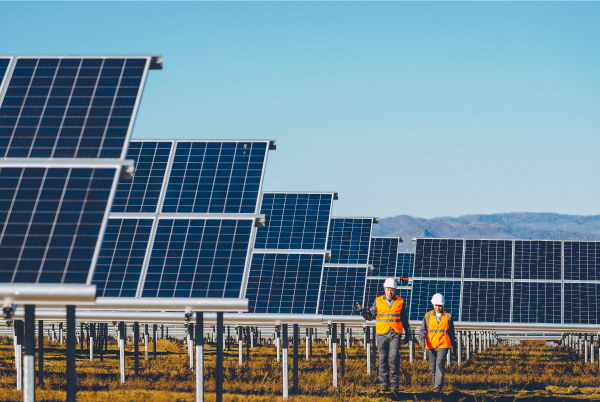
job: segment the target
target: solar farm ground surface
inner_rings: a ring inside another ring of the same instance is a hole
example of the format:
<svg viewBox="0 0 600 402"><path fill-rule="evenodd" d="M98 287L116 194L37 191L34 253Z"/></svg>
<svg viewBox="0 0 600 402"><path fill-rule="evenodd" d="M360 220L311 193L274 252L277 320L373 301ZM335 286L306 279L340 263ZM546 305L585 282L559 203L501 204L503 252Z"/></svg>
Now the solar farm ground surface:
<svg viewBox="0 0 600 402"><path fill-rule="evenodd" d="M598 364L585 364L580 357L567 348L548 347L543 342L509 347L503 346L494 347L458 367L455 363L447 371L444 396L430 392L430 380L427 363L417 348L417 359L412 365L408 363L406 346L402 349L399 394L378 395L378 381L376 368L367 376L365 368L365 349L355 346L347 350L346 377L340 380L338 390L332 388L332 363L325 344L315 345L310 361L305 361L303 343L299 349L299 395L290 395L290 401L466 401L543 401L600 400L600 384ZM195 373L189 369L187 347L183 343L160 340L157 345L157 359L146 361L141 353L139 378L133 378L133 343L127 345L126 371L128 375L125 384L119 384L118 348L113 340L102 362L98 356L90 363L87 346L82 354L78 345L77 366L79 401L195 401ZM274 346L256 347L250 350L250 359L245 359L243 366L238 366L238 350L233 344L231 350L225 352L224 365L224 401L281 401L282 367L276 360ZM45 346L45 387L35 389L37 401L61 401L65 399L65 345L46 341ZM0 401L22 401L22 392L15 389L16 376L11 338L3 337L0 341ZM208 343L205 347L205 384L207 401L215 401L215 345ZM290 372L290 387L293 379Z"/></svg>

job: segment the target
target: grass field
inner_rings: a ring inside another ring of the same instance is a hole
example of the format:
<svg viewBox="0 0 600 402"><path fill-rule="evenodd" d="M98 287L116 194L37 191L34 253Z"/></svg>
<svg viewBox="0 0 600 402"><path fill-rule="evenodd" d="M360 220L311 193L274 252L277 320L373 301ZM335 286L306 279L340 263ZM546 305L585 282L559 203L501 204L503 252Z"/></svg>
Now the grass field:
<svg viewBox="0 0 600 402"><path fill-rule="evenodd" d="M418 348L416 361L411 365L408 361L408 349L404 347L401 359L401 393L380 396L376 368L370 375L366 375L366 351L360 347L347 348L346 376L340 379L338 389L332 388L332 361L325 344L313 346L313 357L307 362L304 357L304 343L299 347L299 394L290 396L290 401L382 401L386 400L427 401L446 400L467 401L529 401L600 400L600 383L598 365L585 364L580 357L567 348L547 347L542 343L531 343L526 345L494 347L457 367L455 360L447 372L443 396L432 393L428 365ZM117 343L112 342L102 362L97 356L91 363L87 347L82 354L77 348L78 400L111 402L134 401L195 401L195 373L190 369L186 345L161 339L157 345L157 360L145 360L141 343L140 374L138 378L133 377L133 343L127 344L126 383L120 384ZM274 346L256 347L250 350L250 360L239 366L237 344L224 353L224 401L277 401L282 399L282 375L281 364L277 363ZM45 385L36 389L37 401L65 400L65 346L45 340ZM22 393L15 390L16 376L12 338L0 338L0 401L22 401ZM205 348L205 379L206 401L215 400L215 345L207 344ZM290 387L293 385L290 371Z"/></svg>

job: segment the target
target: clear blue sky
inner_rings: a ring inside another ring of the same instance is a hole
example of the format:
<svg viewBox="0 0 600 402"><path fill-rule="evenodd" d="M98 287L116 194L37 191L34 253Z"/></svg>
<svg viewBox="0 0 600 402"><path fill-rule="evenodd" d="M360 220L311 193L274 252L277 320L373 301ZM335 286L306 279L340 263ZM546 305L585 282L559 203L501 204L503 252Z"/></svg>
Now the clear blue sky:
<svg viewBox="0 0 600 402"><path fill-rule="evenodd" d="M133 138L276 139L279 149L269 154L265 190L314 190L339 191L340 198L334 205L335 216L390 216L402 214L424 217L517 211L600 214L600 3L592 3L204 3L0 3L0 54L162 54L165 69L150 72Z"/></svg>

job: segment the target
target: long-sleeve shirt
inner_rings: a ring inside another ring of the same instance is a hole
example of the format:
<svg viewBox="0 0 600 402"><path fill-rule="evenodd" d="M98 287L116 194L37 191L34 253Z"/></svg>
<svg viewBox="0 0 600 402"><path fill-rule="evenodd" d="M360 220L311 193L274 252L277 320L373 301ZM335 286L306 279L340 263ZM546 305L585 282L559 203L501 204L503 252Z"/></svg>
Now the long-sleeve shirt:
<svg viewBox="0 0 600 402"><path fill-rule="evenodd" d="M376 320L377 312L377 301L375 300L369 310L365 309L364 308L360 315L368 321ZM409 337L409 331L410 327L408 317L406 311L406 307L405 309L406 304L404 304L400 314L400 319L403 327L403 331L406 335L404 336ZM384 295L384 301L385 299L390 307L396 299L388 299Z"/></svg>
<svg viewBox="0 0 600 402"><path fill-rule="evenodd" d="M423 319L422 325L419 332L419 340L423 348L426 344L427 332L428 328L426 318L430 311L428 311L425 315ZM452 347L453 349L457 350L457 345L456 338L453 321L451 315L448 315L448 322L449 326L448 333ZM437 316L435 318L439 323L439 318Z"/></svg>

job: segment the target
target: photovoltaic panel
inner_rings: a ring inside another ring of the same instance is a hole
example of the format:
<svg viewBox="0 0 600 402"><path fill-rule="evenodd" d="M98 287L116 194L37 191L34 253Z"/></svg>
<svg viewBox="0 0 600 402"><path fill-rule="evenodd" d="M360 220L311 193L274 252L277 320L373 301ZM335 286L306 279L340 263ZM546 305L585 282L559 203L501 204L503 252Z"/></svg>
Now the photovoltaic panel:
<svg viewBox="0 0 600 402"><path fill-rule="evenodd" d="M108 206L111 190L117 174L117 168L25 168L1 167L0 175L0 283L73 283L82 284L86 283L93 261L95 249L99 243L99 235Z"/></svg>
<svg viewBox="0 0 600 402"><path fill-rule="evenodd" d="M135 297L147 249L154 219L109 219L104 236L92 283L97 286L97 297Z"/></svg>
<svg viewBox="0 0 600 402"><path fill-rule="evenodd" d="M257 228L255 243L255 249L284 249L325 250L333 197L333 193L263 193L262 199L261 214L265 214L265 227Z"/></svg>
<svg viewBox="0 0 600 402"><path fill-rule="evenodd" d="M590 324L595 325L600 323L598 311L600 311L600 299L598 296L600 293L600 283L574 283L564 282L564 324Z"/></svg>
<svg viewBox="0 0 600 402"><path fill-rule="evenodd" d="M324 258L324 254L281 254L255 253L253 255L245 298L249 299L249 313L278 313L315 314L317 310L320 283Z"/></svg>
<svg viewBox="0 0 600 402"><path fill-rule="evenodd" d="M465 242L465 259L464 278L497 279L511 279L512 259L512 240L471 240L467 239Z"/></svg>
<svg viewBox="0 0 600 402"><path fill-rule="evenodd" d="M561 241L543 241L515 240L514 275L514 279L549 280L561 280Z"/></svg>
<svg viewBox="0 0 600 402"><path fill-rule="evenodd" d="M462 265L463 243L463 239L417 239L415 261L414 276L428 278L461 278L462 272Z"/></svg>
<svg viewBox="0 0 600 402"><path fill-rule="evenodd" d="M166 219L160 218L158 222L156 234L141 297L231 297L236 298L240 297L241 285L254 219Z"/></svg>
<svg viewBox="0 0 600 402"><path fill-rule="evenodd" d="M445 303L444 310L451 314L454 321L459 321L461 281L457 280L438 281L434 280L414 280L412 294L410 305L410 320L423 320L426 312L430 311L434 308L431 303L431 299L434 294L439 293L443 294L445 298Z"/></svg>
<svg viewBox="0 0 600 402"><path fill-rule="evenodd" d="M40 58L18 57L0 109L0 157L63 158L121 158L130 131L149 62L149 57L121 58Z"/></svg>
<svg viewBox="0 0 600 402"><path fill-rule="evenodd" d="M474 322L510 322L510 318L511 282L473 281L465 281L463 290L462 311L461 321Z"/></svg>
<svg viewBox="0 0 600 402"><path fill-rule="evenodd" d="M10 59L8 58L0 58L0 89L2 86L3 80L4 78L10 62Z"/></svg>
<svg viewBox="0 0 600 402"><path fill-rule="evenodd" d="M397 257L396 274L397 277L406 278L413 277L413 273L415 257L415 253L398 253Z"/></svg>
<svg viewBox="0 0 600 402"><path fill-rule="evenodd" d="M162 213L256 213L262 176L267 154L267 142L192 142L178 141L176 146L175 155L169 178Z"/></svg>
<svg viewBox="0 0 600 402"><path fill-rule="evenodd" d="M512 322L529 323L561 323L561 283L539 282L514 282L513 313Z"/></svg>
<svg viewBox="0 0 600 402"><path fill-rule="evenodd" d="M600 280L600 242L566 241L564 243L564 280Z"/></svg>
<svg viewBox="0 0 600 402"><path fill-rule="evenodd" d="M373 270L370 274L370 276L387 276L394 277L396 274L396 269L398 253L399 238L383 237L371 237L371 244L369 260L369 264L373 266Z"/></svg>
<svg viewBox="0 0 600 402"><path fill-rule="evenodd" d="M321 283L321 294L319 308L319 314L332 315L358 315L358 313L353 307L354 302L362 303L364 296L367 267L350 267L328 266L323 268L323 275Z"/></svg>
<svg viewBox="0 0 600 402"><path fill-rule="evenodd" d="M375 301L377 297L384 295L384 289L383 285L386 279L380 278L368 278L366 282L365 292L364 299L363 308L367 309L371 307ZM410 304L411 298L412 288L408 288L397 288L395 295L400 297L404 299L405 306L407 313L410 313Z"/></svg>
<svg viewBox="0 0 600 402"><path fill-rule="evenodd" d="M112 212L120 213L153 213L157 212L157 208L166 172L172 145L172 141L130 141L126 159L130 159L134 161L135 170L133 179L127 178L119 181L112 207Z"/></svg>
<svg viewBox="0 0 600 402"><path fill-rule="evenodd" d="M368 264L371 233L373 218L331 218L330 225L328 243L328 249L331 250L331 259L328 263L335 264Z"/></svg>

